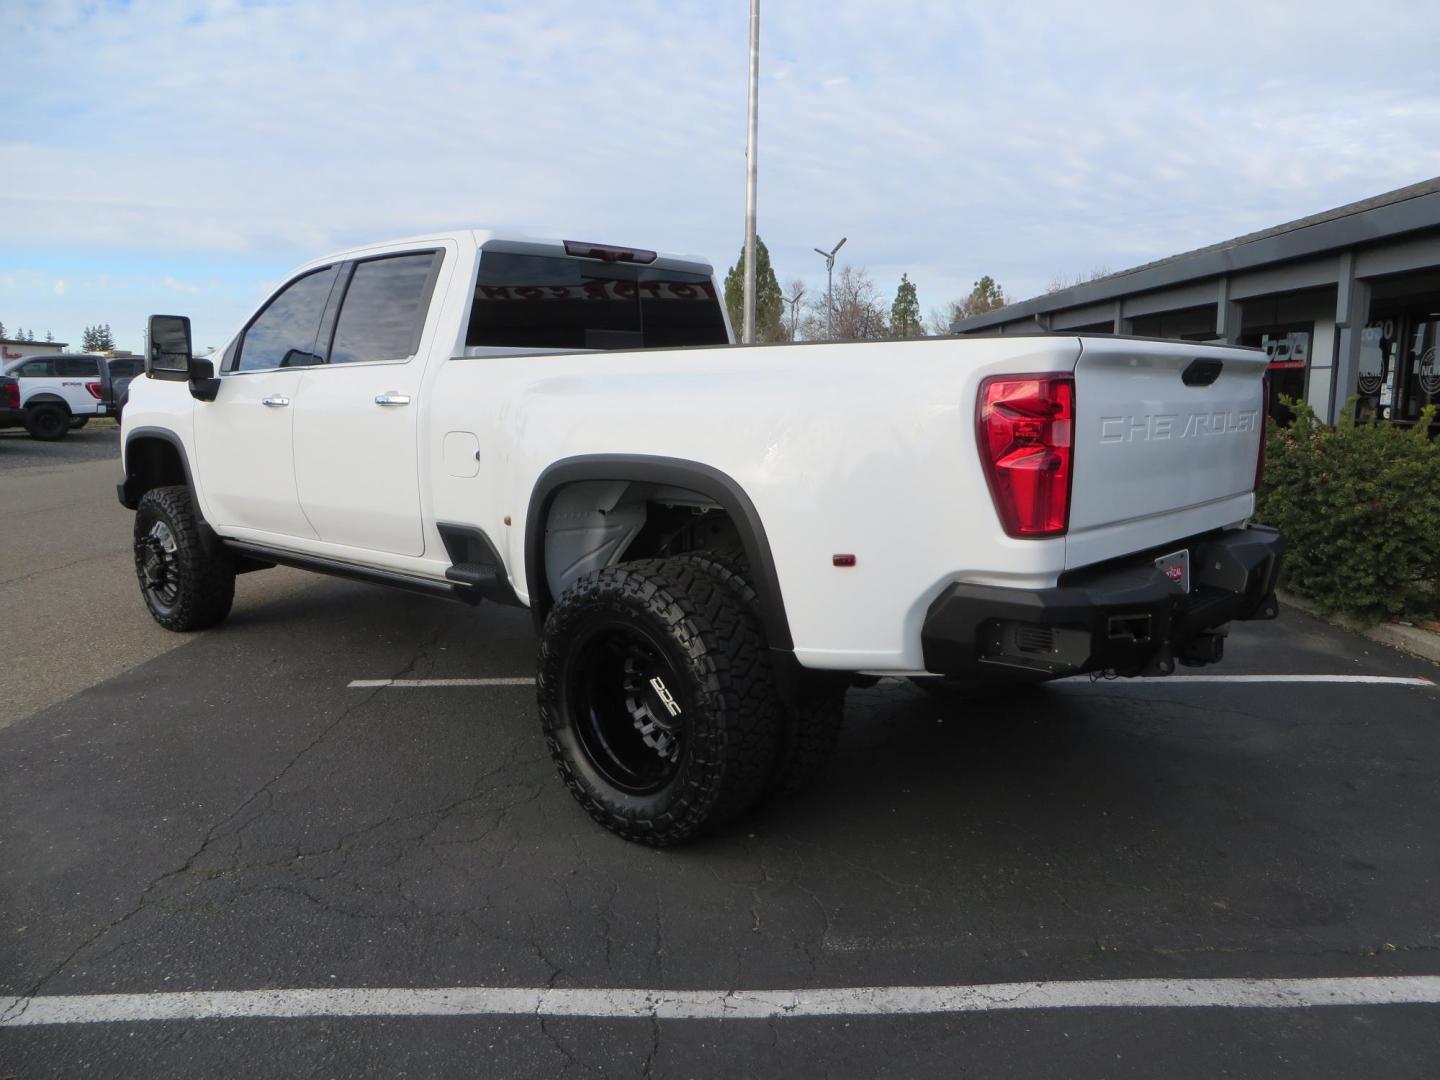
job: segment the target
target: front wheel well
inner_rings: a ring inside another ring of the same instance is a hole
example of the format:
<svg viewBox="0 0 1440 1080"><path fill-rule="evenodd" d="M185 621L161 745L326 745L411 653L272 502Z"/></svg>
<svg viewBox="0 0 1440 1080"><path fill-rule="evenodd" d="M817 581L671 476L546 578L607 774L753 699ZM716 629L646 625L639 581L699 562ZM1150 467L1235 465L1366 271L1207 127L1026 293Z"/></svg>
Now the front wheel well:
<svg viewBox="0 0 1440 1080"><path fill-rule="evenodd" d="M168 439L158 436L136 435L126 444L124 490L124 503L133 510L146 493L156 488L175 485L188 485L189 479L184 460L178 447Z"/></svg>

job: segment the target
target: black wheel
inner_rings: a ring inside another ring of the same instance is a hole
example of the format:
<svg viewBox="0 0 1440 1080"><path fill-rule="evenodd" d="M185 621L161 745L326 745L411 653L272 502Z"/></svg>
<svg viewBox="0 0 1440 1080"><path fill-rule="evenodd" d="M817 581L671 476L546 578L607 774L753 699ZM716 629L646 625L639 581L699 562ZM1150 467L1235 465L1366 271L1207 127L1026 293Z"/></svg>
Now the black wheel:
<svg viewBox="0 0 1440 1080"><path fill-rule="evenodd" d="M70 430L78 430L84 428L88 422L89 416L81 416L79 417L72 417L69 422L69 426Z"/></svg>
<svg viewBox="0 0 1440 1080"><path fill-rule="evenodd" d="M157 624L181 633L218 625L228 614L233 603L235 571L232 559L225 550L208 551L202 540L189 489L181 485L155 488L143 495L135 516L134 549L136 570L143 598Z"/></svg>
<svg viewBox="0 0 1440 1080"><path fill-rule="evenodd" d="M70 430L70 415L64 407L57 404L40 404L30 407L27 411L25 425L30 436L41 441L54 441L63 438Z"/></svg>
<svg viewBox="0 0 1440 1080"><path fill-rule="evenodd" d="M834 754L843 722L845 693L843 689L817 696L802 703L775 703L782 719L780 743L774 769L767 785L766 794L781 797L797 793L812 784L824 771ZM703 551L677 556L675 560L695 566L711 576L734 595L753 620L756 633L763 634L757 594L750 582L748 561L741 551Z"/></svg>
<svg viewBox="0 0 1440 1080"><path fill-rule="evenodd" d="M730 593L699 569L667 560L648 560L609 567L581 578L559 598L546 621L540 645L537 688L543 730L558 771L578 802L597 822L626 839L659 847L684 842L708 827L733 819L755 803L769 778L776 751L778 719L765 641Z"/></svg>

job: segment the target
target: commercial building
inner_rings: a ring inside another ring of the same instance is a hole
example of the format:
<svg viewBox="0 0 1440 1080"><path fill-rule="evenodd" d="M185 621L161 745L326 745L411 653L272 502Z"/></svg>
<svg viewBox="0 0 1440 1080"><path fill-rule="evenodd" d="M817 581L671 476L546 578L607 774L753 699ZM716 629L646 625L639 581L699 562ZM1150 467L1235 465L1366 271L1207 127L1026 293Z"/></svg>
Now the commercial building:
<svg viewBox="0 0 1440 1080"><path fill-rule="evenodd" d="M1426 403L1440 403L1440 366L1435 355L1440 328L1440 177L1318 214L1114 274L955 322L955 333L1016 334L1056 332L1112 333L1258 346L1270 353L1272 394L1303 398L1322 416L1334 422L1348 397L1358 394L1360 417L1412 424Z"/></svg>
<svg viewBox="0 0 1440 1080"><path fill-rule="evenodd" d="M61 352L66 348L68 343L51 341L43 342L24 340L0 339L0 364L31 355L42 355Z"/></svg>

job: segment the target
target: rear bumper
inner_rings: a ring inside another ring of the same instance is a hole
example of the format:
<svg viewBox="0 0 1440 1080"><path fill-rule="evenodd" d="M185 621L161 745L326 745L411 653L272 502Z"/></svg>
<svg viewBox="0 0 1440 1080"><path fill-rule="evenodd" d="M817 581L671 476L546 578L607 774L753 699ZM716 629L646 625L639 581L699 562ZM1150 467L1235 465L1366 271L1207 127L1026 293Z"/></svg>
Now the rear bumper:
<svg viewBox="0 0 1440 1080"><path fill-rule="evenodd" d="M1274 617L1277 612L1274 590L1285 545L1278 531L1260 525L1198 537L1172 546L1190 551L1191 589L1186 595L1161 573L1150 554L1065 575L1054 589L1028 590L960 583L949 586L929 608L921 635L926 670L940 674L1036 680L1110 669L1122 675L1168 674L1176 663L1201 664L1220 659L1222 628L1228 621Z"/></svg>

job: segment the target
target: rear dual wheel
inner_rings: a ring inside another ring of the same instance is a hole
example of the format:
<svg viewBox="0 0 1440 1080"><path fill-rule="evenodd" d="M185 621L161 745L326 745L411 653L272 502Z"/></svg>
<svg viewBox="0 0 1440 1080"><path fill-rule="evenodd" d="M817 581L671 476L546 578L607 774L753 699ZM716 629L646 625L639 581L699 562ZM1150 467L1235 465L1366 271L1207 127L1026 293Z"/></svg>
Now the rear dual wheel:
<svg viewBox="0 0 1440 1080"><path fill-rule="evenodd" d="M833 757L842 725L845 694L843 690L818 693L797 702L777 702L781 726L777 758L765 794L782 798L800 792L815 782ZM749 567L744 555L737 551L703 551L677 556L676 560L696 567L722 585L750 615L756 633L763 633L758 595L750 581Z"/></svg>
<svg viewBox="0 0 1440 1080"><path fill-rule="evenodd" d="M747 811L764 793L777 757L780 726L765 642L752 617L729 590L698 567L673 560L645 560L609 567L583 577L561 596L547 618L540 649L537 688L543 730L558 771L578 802L597 822L626 839L655 846L675 845Z"/></svg>

